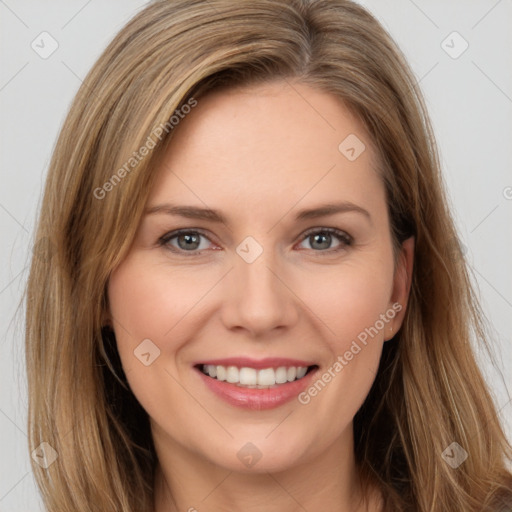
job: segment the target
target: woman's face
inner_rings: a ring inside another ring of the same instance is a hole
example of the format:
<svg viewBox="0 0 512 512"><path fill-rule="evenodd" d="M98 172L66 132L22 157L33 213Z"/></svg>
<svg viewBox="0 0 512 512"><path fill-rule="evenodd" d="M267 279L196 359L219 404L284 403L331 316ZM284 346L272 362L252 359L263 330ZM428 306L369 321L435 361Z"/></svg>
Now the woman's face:
<svg viewBox="0 0 512 512"><path fill-rule="evenodd" d="M376 159L362 125L335 96L298 83L279 82L214 93L204 97L176 128L148 201L146 211L128 255L112 274L109 283L110 314L123 367L132 390L149 415L157 450L166 446L234 471L275 471L305 462L343 441L351 442L352 420L367 395L375 377L384 341L396 334L404 315L408 284L412 254L412 240L405 244L395 273L384 186L374 167Z"/></svg>

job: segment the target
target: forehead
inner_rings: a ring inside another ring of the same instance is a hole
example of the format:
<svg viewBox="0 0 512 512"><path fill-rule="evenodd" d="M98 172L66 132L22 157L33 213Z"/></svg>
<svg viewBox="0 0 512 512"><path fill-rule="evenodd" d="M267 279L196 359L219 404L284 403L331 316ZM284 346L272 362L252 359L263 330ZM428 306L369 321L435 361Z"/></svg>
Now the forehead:
<svg viewBox="0 0 512 512"><path fill-rule="evenodd" d="M198 100L198 105L182 120L174 133L161 166L149 202L184 202L218 207L230 204L248 208L262 202L281 211L300 202L302 207L312 203L341 200L370 203L383 194L381 179L376 170L376 158L369 138L363 124L336 96L300 83L292 83L284 80L266 84L233 88L210 93Z"/></svg>

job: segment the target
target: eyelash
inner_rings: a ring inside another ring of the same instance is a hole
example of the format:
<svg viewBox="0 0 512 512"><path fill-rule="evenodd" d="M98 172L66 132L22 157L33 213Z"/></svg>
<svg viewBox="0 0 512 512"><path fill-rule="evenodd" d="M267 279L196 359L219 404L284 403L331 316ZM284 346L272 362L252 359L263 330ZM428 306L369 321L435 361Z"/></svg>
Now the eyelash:
<svg viewBox="0 0 512 512"><path fill-rule="evenodd" d="M328 254L337 253L345 249L353 244L353 238L345 232L335 228L313 228L304 232L301 242L316 234L322 234L326 233L334 235L338 238L341 243L338 247L333 249L319 250L309 249L321 255L326 253ZM198 229L180 229L165 234L158 239L158 245L166 248L175 253L184 254L188 257L199 256L204 251L202 250L186 251L172 246L168 243L173 239L184 234L198 234L210 240L203 231Z"/></svg>

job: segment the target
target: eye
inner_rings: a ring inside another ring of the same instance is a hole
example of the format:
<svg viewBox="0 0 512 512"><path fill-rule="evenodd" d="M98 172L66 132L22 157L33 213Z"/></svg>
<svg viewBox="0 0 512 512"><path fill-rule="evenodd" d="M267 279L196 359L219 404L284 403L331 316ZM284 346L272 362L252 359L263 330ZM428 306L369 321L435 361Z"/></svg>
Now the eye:
<svg viewBox="0 0 512 512"><path fill-rule="evenodd" d="M193 254L197 251L203 250L207 248L207 244L201 244L201 238L209 240L206 236L199 231L195 230L184 230L179 230L166 234L160 238L158 242L160 246L165 246L174 252L189 252ZM176 239L176 245L171 242Z"/></svg>
<svg viewBox="0 0 512 512"><path fill-rule="evenodd" d="M165 234L158 240L158 244L167 248L173 252L180 253L190 253L190 256L198 255L202 251L208 249L209 238L199 230L181 229ZM331 253L340 251L353 244L353 238L343 231L333 228L314 228L303 235L303 242L310 240L311 244L312 250L316 252ZM330 249L333 239L338 239L338 245ZM208 241L203 243L201 239Z"/></svg>
<svg viewBox="0 0 512 512"><path fill-rule="evenodd" d="M318 252L327 252L331 253L343 250L348 246L352 245L353 241L352 237L343 231L333 228L313 228L313 230L309 230L305 235L304 241L310 241L312 249ZM338 239L339 243L335 248L330 248L333 238Z"/></svg>

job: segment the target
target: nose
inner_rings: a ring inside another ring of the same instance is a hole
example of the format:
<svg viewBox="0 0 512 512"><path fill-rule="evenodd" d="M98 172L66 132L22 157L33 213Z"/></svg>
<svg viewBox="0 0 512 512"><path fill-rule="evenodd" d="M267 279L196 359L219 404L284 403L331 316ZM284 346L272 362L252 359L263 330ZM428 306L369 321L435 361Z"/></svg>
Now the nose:
<svg viewBox="0 0 512 512"><path fill-rule="evenodd" d="M234 267L224 281L222 316L223 323L229 330L245 330L253 337L260 337L278 330L291 327L299 317L299 308L300 300L294 293L288 281L289 273L283 271L284 264L278 265L270 250L264 250L262 254L250 264L242 258L235 254Z"/></svg>

